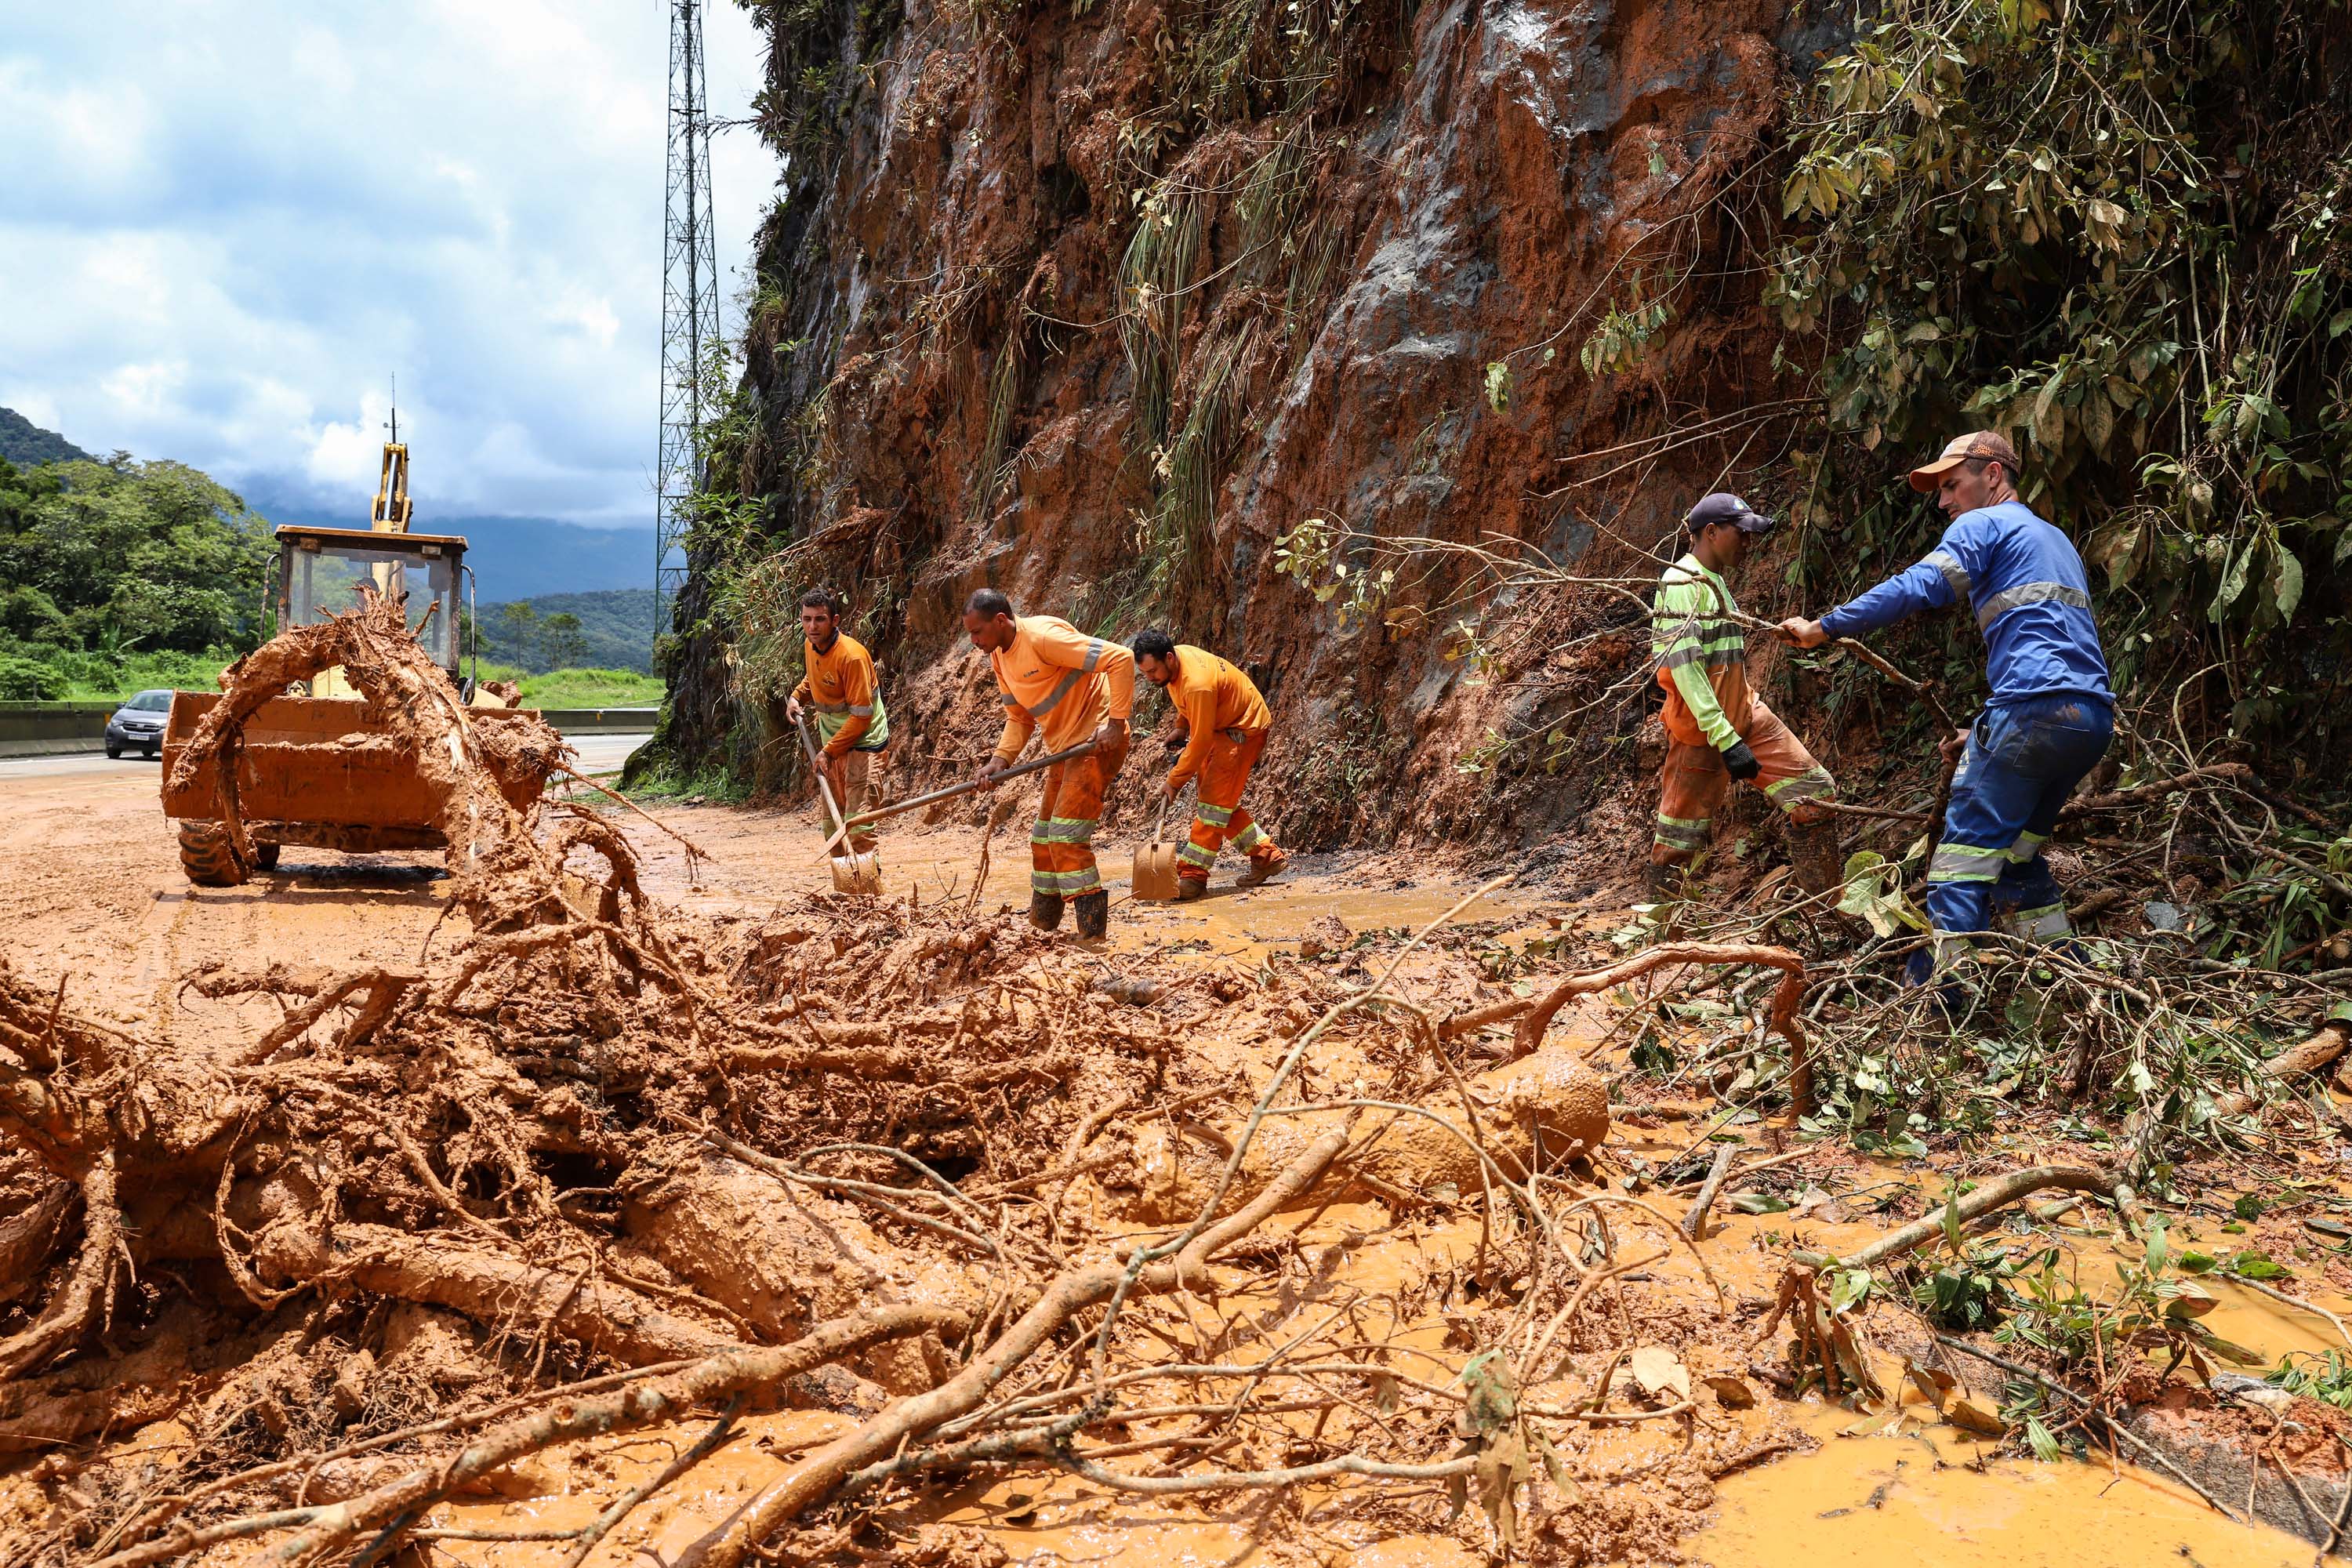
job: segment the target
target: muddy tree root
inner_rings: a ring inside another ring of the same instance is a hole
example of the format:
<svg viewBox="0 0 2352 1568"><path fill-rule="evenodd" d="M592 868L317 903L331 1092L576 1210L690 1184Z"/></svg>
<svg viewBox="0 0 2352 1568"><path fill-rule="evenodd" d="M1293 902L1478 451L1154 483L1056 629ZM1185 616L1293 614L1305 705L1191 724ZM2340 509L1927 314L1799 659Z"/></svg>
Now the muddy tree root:
<svg viewBox="0 0 2352 1568"><path fill-rule="evenodd" d="M887 1457L916 1437L974 1409L1003 1379L1053 1339L1085 1308L1110 1300L1128 1273L1125 1265L1108 1262L1066 1272L1054 1281L1013 1325L948 1382L927 1394L899 1401L862 1427L822 1450L750 1503L736 1519L680 1559L681 1568L738 1568L751 1550L790 1520L830 1499L858 1470ZM1176 1289L1199 1277L1209 1258L1311 1188L1347 1146L1345 1135L1334 1133L1317 1140L1248 1205L1202 1230L1176 1256L1142 1270L1129 1292Z"/></svg>
<svg viewBox="0 0 2352 1568"><path fill-rule="evenodd" d="M961 1314L939 1307L900 1306L824 1325L789 1346L739 1349L594 1399L570 1401L487 1431L446 1460L418 1465L362 1496L322 1507L282 1510L173 1532L101 1560L92 1568L138 1568L226 1542L291 1529L298 1532L254 1559L265 1563L295 1563L360 1532L409 1516L466 1484L555 1444L626 1430L688 1415L698 1407L741 1393L769 1388L884 1341L928 1331L952 1333L966 1324Z"/></svg>

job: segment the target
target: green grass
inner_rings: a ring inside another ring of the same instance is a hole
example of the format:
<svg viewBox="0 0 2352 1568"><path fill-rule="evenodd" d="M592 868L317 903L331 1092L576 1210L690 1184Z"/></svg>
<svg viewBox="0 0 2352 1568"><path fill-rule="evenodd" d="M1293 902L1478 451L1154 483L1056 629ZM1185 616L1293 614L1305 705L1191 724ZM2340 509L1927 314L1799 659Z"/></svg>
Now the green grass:
<svg viewBox="0 0 2352 1568"><path fill-rule="evenodd" d="M482 679L519 679L527 706L560 709L659 706L664 697L664 685L656 678L626 669L565 668L531 676L511 667L483 661L478 668ZM121 700L140 690L157 688L212 691L226 660L199 655L167 654L125 660L121 679L104 682L83 679L70 681L67 700L77 701Z"/></svg>
<svg viewBox="0 0 2352 1568"><path fill-rule="evenodd" d="M564 668L520 678L521 693L526 706L558 709L585 709L616 707L659 707L666 689L658 679L632 670L604 668ZM482 665L484 679L489 679L490 665Z"/></svg>
<svg viewBox="0 0 2352 1568"><path fill-rule="evenodd" d="M66 663L68 673L67 701L120 701L139 691L154 688L209 691L216 689L217 677L233 657L179 653L148 655L134 655L122 659L121 677L112 679L87 667L96 659L75 659ZM84 665L81 670L72 668L78 663Z"/></svg>

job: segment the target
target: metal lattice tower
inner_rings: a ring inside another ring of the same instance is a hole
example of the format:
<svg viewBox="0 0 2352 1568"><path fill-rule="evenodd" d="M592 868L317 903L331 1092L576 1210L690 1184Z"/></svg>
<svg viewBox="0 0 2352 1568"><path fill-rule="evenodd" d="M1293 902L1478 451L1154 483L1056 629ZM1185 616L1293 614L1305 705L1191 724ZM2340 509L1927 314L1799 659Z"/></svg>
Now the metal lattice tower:
<svg viewBox="0 0 2352 1568"><path fill-rule="evenodd" d="M719 343L719 282L715 261L702 0L666 0L669 12L668 78L661 398L657 479L655 637L665 630L687 571L682 541L688 522L688 505L698 483L697 437L706 414L705 386L712 353Z"/></svg>

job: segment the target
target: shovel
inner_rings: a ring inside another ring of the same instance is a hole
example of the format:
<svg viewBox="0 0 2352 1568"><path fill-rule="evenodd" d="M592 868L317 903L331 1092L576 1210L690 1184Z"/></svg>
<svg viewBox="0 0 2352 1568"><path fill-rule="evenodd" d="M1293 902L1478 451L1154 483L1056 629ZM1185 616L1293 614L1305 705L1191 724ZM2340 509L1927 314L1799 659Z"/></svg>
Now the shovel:
<svg viewBox="0 0 2352 1568"><path fill-rule="evenodd" d="M1174 901L1179 898L1181 888L1178 868L1179 844L1163 839L1169 797L1163 794L1151 841L1139 847L1133 854L1130 897L1140 901Z"/></svg>
<svg viewBox="0 0 2352 1568"><path fill-rule="evenodd" d="M849 830L938 803L984 790L992 790L1011 779L1049 768L1057 763L1094 752L1097 742L1089 741L1074 747L1004 769L985 781L973 780L943 788L859 814L837 826L833 840L839 841Z"/></svg>
<svg viewBox="0 0 2352 1568"><path fill-rule="evenodd" d="M835 830L826 846L833 883L836 891L872 894L880 891L879 857L876 852L856 853L845 844L846 831L838 804L835 801L822 761L803 717L794 721L796 730L812 769L821 800Z"/></svg>

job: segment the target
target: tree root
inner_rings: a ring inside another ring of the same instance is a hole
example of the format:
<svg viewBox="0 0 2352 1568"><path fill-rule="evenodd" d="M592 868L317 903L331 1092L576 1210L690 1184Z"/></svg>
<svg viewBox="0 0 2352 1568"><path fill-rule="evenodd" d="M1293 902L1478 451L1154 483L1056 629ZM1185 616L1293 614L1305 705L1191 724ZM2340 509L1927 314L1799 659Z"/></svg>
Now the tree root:
<svg viewBox="0 0 2352 1568"><path fill-rule="evenodd" d="M485 1432L447 1459L418 1465L364 1495L336 1503L247 1516L200 1528L180 1528L159 1540L118 1552L92 1568L134 1568L194 1552L215 1544L290 1529L299 1532L254 1559L282 1564L300 1561L362 1531L416 1515L434 1501L524 1457L559 1443L614 1433L681 1417L706 1404L772 1386L890 1339L928 1331L953 1332L966 1322L961 1314L933 1307L900 1306L825 1324L788 1346L739 1349L702 1360L680 1371L592 1399L568 1401Z"/></svg>
<svg viewBox="0 0 2352 1568"><path fill-rule="evenodd" d="M113 1268L123 1248L121 1213L117 1202L115 1162L111 1151L105 1151L81 1179L83 1238L80 1252L65 1286L37 1321L0 1343L0 1383L14 1379L47 1363L76 1342L95 1319L111 1308Z"/></svg>

